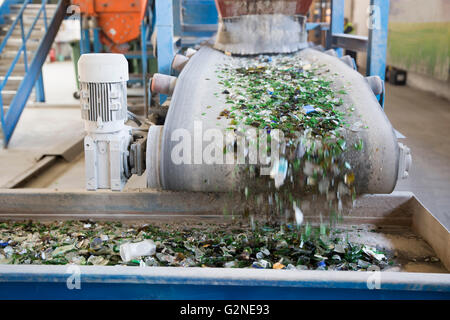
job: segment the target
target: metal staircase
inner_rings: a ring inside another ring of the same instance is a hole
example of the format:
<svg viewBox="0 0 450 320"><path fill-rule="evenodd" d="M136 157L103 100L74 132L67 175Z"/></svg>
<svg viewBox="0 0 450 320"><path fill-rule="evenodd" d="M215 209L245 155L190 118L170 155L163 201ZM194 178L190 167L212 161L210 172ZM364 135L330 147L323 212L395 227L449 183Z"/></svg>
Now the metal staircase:
<svg viewBox="0 0 450 320"><path fill-rule="evenodd" d="M67 5L70 5L70 0L51 1L47 0L36 1L28 0L5 0L0 7L0 113L2 132L4 142L3 147L7 146L27 101L31 98L43 103L45 99L41 68L47 56L60 25L66 14Z"/></svg>

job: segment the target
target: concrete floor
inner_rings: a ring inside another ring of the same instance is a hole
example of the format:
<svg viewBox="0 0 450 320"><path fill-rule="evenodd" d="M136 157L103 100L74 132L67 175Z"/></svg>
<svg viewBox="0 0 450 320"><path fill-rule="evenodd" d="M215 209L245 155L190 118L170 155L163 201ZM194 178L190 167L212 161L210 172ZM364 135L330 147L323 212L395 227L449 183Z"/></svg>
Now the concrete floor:
<svg viewBox="0 0 450 320"><path fill-rule="evenodd" d="M84 126L80 112L79 101L73 98L73 93L76 89L75 74L73 62L57 62L53 63L46 63L43 68L44 85L47 104L36 104L32 101L29 101L21 116L7 149L3 149L3 139L0 139L0 187L11 184L29 170L37 165L45 155L59 155L61 150L66 150L84 135Z"/></svg>
<svg viewBox="0 0 450 320"><path fill-rule="evenodd" d="M413 161L409 178L398 183L396 190L412 191L428 210L433 214L450 230L450 102L432 94L405 86L392 86L388 84L386 88L387 96L385 107L385 111L395 129L399 131L407 137L401 141L411 148Z"/></svg>

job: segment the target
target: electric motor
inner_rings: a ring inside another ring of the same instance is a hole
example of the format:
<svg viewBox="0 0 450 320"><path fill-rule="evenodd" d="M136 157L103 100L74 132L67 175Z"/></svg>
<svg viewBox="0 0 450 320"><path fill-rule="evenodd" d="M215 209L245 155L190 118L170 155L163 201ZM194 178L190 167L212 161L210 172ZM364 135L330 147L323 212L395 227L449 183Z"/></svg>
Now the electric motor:
<svg viewBox="0 0 450 320"><path fill-rule="evenodd" d="M122 190L131 173L128 163L129 149L130 145L133 140L130 127L125 125L127 118L127 90L126 83L128 79L128 63L123 54L85 54L80 57L78 64L80 88L80 97L82 117L85 121L85 128L87 135L84 139L86 175L86 188L90 190L103 189Z"/></svg>

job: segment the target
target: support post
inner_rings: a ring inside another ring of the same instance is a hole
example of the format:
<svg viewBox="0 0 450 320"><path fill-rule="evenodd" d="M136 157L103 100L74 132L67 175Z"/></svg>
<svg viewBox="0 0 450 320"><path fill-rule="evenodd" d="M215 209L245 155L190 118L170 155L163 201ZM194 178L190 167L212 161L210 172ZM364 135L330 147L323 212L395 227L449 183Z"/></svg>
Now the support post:
<svg viewBox="0 0 450 320"><path fill-rule="evenodd" d="M99 35L100 29L96 27L96 28L93 29L93 41L94 53L100 53L102 45L101 44Z"/></svg>
<svg viewBox="0 0 450 320"><path fill-rule="evenodd" d="M181 1L183 0L173 0L173 22L174 28L173 28L175 37L176 36L182 36L181 23Z"/></svg>
<svg viewBox="0 0 450 320"><path fill-rule="evenodd" d="M148 111L149 105L148 107L147 98L148 93L147 90L147 68L148 70L147 64L148 60L147 55L147 40L148 26L146 23L146 19L144 18L141 22L141 56L142 78L142 85L144 89L144 114L146 119L148 115Z"/></svg>
<svg viewBox="0 0 450 320"><path fill-rule="evenodd" d="M155 3L156 23L157 35L157 50L158 72L164 74L170 75L170 70L171 62L173 58L174 54L174 47L173 40L174 36L173 31L173 12L172 1L162 0L156 0ZM160 95L160 105L166 100L167 96L163 95Z"/></svg>
<svg viewBox="0 0 450 320"><path fill-rule="evenodd" d="M329 35L328 40L330 49L332 46L332 38L334 34L340 34L344 33L344 20L345 4L345 0L332 0L331 5L331 22ZM343 53L343 48L335 48L336 51L339 57L342 57Z"/></svg>
<svg viewBox="0 0 450 320"><path fill-rule="evenodd" d="M98 23L97 18L93 18L93 28L92 26L93 32L93 47L94 53L100 53L102 50L102 45L100 41L100 28L98 27Z"/></svg>
<svg viewBox="0 0 450 320"><path fill-rule="evenodd" d="M369 10L368 8L369 18L368 23L369 31L366 72L367 76L377 75L384 81L385 78L386 58L388 30L389 8L389 0L371 0Z"/></svg>
<svg viewBox="0 0 450 320"><path fill-rule="evenodd" d="M35 86L36 102L45 102L45 96L44 85L43 81L42 70L41 71L36 82Z"/></svg>
<svg viewBox="0 0 450 320"><path fill-rule="evenodd" d="M90 46L89 23L87 17L82 16L81 20L80 21L81 25L80 44L80 50L81 54L89 53L91 52L90 47Z"/></svg>

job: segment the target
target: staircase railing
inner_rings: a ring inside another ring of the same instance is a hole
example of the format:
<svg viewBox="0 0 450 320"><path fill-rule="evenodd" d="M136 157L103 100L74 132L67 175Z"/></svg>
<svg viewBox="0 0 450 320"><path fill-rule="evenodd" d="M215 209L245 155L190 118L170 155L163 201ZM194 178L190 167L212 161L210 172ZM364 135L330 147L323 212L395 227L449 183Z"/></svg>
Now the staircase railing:
<svg viewBox="0 0 450 320"><path fill-rule="evenodd" d="M16 18L9 29L0 46L0 55L6 46L8 40L12 34L16 26L20 24L22 44L18 51L0 85L0 115L4 141L4 147L8 147L7 146L34 86L41 74L41 69L59 28L66 14L66 9L70 4L70 0L59 0L56 10L49 26L47 23L47 15L46 8L47 0L42 0L42 4L26 34L24 27L23 14L28 4L32 2L31 0L24 0L21 8L18 13ZM4 110L2 91L6 84L22 54L25 68L25 74L23 79L20 84L16 94L13 98L7 111ZM30 65L28 65L28 57L26 45L37 23L41 18L44 20L45 34L38 46Z"/></svg>

